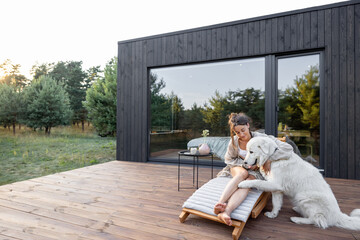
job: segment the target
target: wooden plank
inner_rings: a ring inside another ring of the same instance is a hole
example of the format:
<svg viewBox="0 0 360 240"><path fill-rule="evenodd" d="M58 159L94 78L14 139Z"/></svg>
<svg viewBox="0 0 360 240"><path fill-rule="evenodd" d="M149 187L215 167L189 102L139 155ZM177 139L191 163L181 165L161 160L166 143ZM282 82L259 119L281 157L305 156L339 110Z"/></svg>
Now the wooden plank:
<svg viewBox="0 0 360 240"><path fill-rule="evenodd" d="M291 27L290 16L285 16L284 19L284 50L286 51L290 51L291 49L291 34L290 29Z"/></svg>
<svg viewBox="0 0 360 240"><path fill-rule="evenodd" d="M165 36L163 37L162 37L160 41L161 45L161 51L159 55L160 59L160 64L158 65L167 65L166 58L167 51L166 44L167 44L166 41L167 37Z"/></svg>
<svg viewBox="0 0 360 240"><path fill-rule="evenodd" d="M150 40L146 40L148 41L144 41L141 47L142 48L140 53L141 55L141 65L139 66L140 70L140 77L139 81L141 92L140 90L141 97L141 101L140 105L141 111L140 113L141 121L140 139L142 147L140 153L141 158L144 162L148 160L148 137L150 137L148 128L149 116L150 116L148 106L150 106L150 76L148 76L148 69L144 66L147 66L148 56L148 49L153 47L151 44L149 47L149 44L154 42ZM153 49L149 50L153 53Z"/></svg>
<svg viewBox="0 0 360 240"><path fill-rule="evenodd" d="M219 29L220 37L220 47L221 48L217 49L218 53L218 57L221 59L228 57L226 55L227 43L228 45L227 38L226 27L223 27Z"/></svg>
<svg viewBox="0 0 360 240"><path fill-rule="evenodd" d="M297 28L298 27L297 22L297 15L291 15L290 20L290 39L291 43L290 46L291 50L296 50L297 48L297 40L298 36L297 35L298 31Z"/></svg>
<svg viewBox="0 0 360 240"><path fill-rule="evenodd" d="M124 104L123 129L123 136L124 134L123 145L124 153L121 160L130 159L131 152L130 148L131 146L129 143L129 139L131 139L131 133L130 131L131 127L130 125L131 121L130 117L131 109L130 111L131 105L130 107L131 95L131 81L132 65L131 58L132 60L131 49L131 44L126 44L125 49L125 56L126 62L125 70L126 74L124 77L124 102L128 103L129 104Z"/></svg>
<svg viewBox="0 0 360 240"><path fill-rule="evenodd" d="M332 24L332 32L331 36L332 40L332 60L331 64L332 68L332 88L328 90L332 91L332 103L331 110L332 114L331 123L331 129L330 136L333 138L331 150L332 152L331 158L333 162L333 173L332 177L340 177L340 171L343 171L340 162L340 152L339 154L341 144L340 139L340 103L339 99L340 77L340 69L339 48L340 50L339 41L339 34L340 30L339 23L339 9L335 7L332 11L332 18L331 16Z"/></svg>
<svg viewBox="0 0 360 240"><path fill-rule="evenodd" d="M187 63L188 61L188 38L187 34L182 34L183 46L183 63Z"/></svg>
<svg viewBox="0 0 360 240"><path fill-rule="evenodd" d="M193 46L194 42L193 41L193 37L192 33L186 33L187 39L187 60L188 62L192 62L193 60Z"/></svg>
<svg viewBox="0 0 360 240"><path fill-rule="evenodd" d="M248 25L248 55L250 56L254 55L255 36L255 29L254 22L249 22Z"/></svg>
<svg viewBox="0 0 360 240"><path fill-rule="evenodd" d="M328 121L324 121L325 126L324 127L324 132L322 133L324 138L324 164L325 176L329 177L333 176L332 149L331 151L333 142L331 138L331 120L332 114L331 110L332 104L332 67L331 69L332 63L332 55L331 48L327 47L324 51L324 56L325 54L324 61L325 59L324 66L324 91L325 95L324 100L325 101L323 105L325 108L325 118ZM326 10L324 15L325 19L325 45L330 46L332 37L331 36L331 22L332 24L331 15L331 10Z"/></svg>
<svg viewBox="0 0 360 240"><path fill-rule="evenodd" d="M299 49L303 49L304 45L304 14L297 14L297 35L296 33L297 39L297 48Z"/></svg>
<svg viewBox="0 0 360 240"><path fill-rule="evenodd" d="M217 58L216 54L217 40L218 42L217 31L215 29L211 29L211 40L212 38L211 45L211 59L215 59Z"/></svg>
<svg viewBox="0 0 360 240"><path fill-rule="evenodd" d="M278 51L281 52L285 51L285 40L284 23L284 17L279 17L277 23L277 29L278 47Z"/></svg>
<svg viewBox="0 0 360 240"><path fill-rule="evenodd" d="M258 55L260 52L260 23L259 21L255 21L254 24L254 33L253 31L254 44L253 51L254 55Z"/></svg>
<svg viewBox="0 0 360 240"><path fill-rule="evenodd" d="M244 43L243 34L243 24L239 24L237 27L237 56L242 56L243 54L243 41Z"/></svg>
<svg viewBox="0 0 360 240"><path fill-rule="evenodd" d="M213 42L212 36L212 32L211 30L207 30L206 33L206 60L211 60L213 50L212 52L212 40Z"/></svg>
<svg viewBox="0 0 360 240"><path fill-rule="evenodd" d="M185 51L184 44L185 46L184 38L184 34L180 34L176 36L176 40L177 56L177 62L180 63L184 63L185 61Z"/></svg>
<svg viewBox="0 0 360 240"><path fill-rule="evenodd" d="M318 12L318 41L318 47L324 47L325 45L325 11L323 10L319 11Z"/></svg>
<svg viewBox="0 0 360 240"><path fill-rule="evenodd" d="M237 25L233 25L233 27L232 25L229 31L231 32L231 55L229 56L233 57L237 57L238 55L238 27Z"/></svg>
<svg viewBox="0 0 360 240"><path fill-rule="evenodd" d="M304 18L303 17L304 25L304 29L303 27L304 35L304 48L310 48L311 46L311 17L310 12L306 12L303 14Z"/></svg>
<svg viewBox="0 0 360 240"><path fill-rule="evenodd" d="M318 20L317 11L312 11L310 14L310 44L311 48L317 48L318 46Z"/></svg>
<svg viewBox="0 0 360 240"><path fill-rule="evenodd" d="M208 52L207 43L207 31L201 31L201 54L202 56L201 61L206 61L208 56L207 50Z"/></svg>
<svg viewBox="0 0 360 240"><path fill-rule="evenodd" d="M243 37L243 42L242 46L243 52L243 56L248 56L249 54L249 23L245 23L244 25L243 23L243 33L242 31L243 35L242 35Z"/></svg>
<svg viewBox="0 0 360 240"><path fill-rule="evenodd" d="M133 157L139 161L145 161L148 159L143 159L141 155L141 149L143 149L143 143L146 141L142 141L143 129L141 128L143 119L140 117L142 114L142 98L144 97L141 90L144 85L142 82L142 66L141 55L142 49L141 49L143 41L139 41L134 44L134 53L135 57L134 68L135 69L134 76L134 96L138 96L134 100L134 106L133 117L134 126L133 139L134 145L133 150ZM137 152L135 149L138 145Z"/></svg>
<svg viewBox="0 0 360 240"><path fill-rule="evenodd" d="M193 33L193 40L194 42L193 47L194 61L201 61L202 59L202 48L201 44L202 44L201 36L201 32L196 31L194 32Z"/></svg>
<svg viewBox="0 0 360 240"><path fill-rule="evenodd" d="M343 7L339 9L339 68L339 72L340 76L338 80L339 82L337 91L339 92L339 103L341 107L339 107L339 119L340 123L339 130L339 161L341 165L338 177L347 178L348 174L348 161L342 161L343 159L347 159L348 145L347 129L348 119L347 91L347 36L347 26L346 22L347 16L347 7Z"/></svg>
<svg viewBox="0 0 360 240"><path fill-rule="evenodd" d="M137 122L139 121L138 116L136 112L136 102L139 96L137 95L136 94L136 78L137 74L136 61L136 42L132 43L131 43L130 49L131 53L131 59L130 57L131 65L131 77L129 80L130 87L129 89L130 94L128 103L130 107L127 112L128 118L127 120L130 128L129 129L129 136L128 140L129 148L129 155L128 159L131 161L139 161L139 158L137 156L138 152L137 137L139 129L136 129ZM131 132L130 129L134 129ZM135 96L137 97L132 97Z"/></svg>
<svg viewBox="0 0 360 240"><path fill-rule="evenodd" d="M265 22L265 53L269 54L270 53L272 52L272 21L271 19L267 19Z"/></svg>
<svg viewBox="0 0 360 240"><path fill-rule="evenodd" d="M227 43L226 48L226 58L230 58L236 56L237 40L237 30L236 26L229 26L227 27L226 28L226 39Z"/></svg>
<svg viewBox="0 0 360 240"><path fill-rule="evenodd" d="M263 54L266 52L266 24L265 20L261 20L263 21L260 21L260 47L259 45L260 49L260 52L258 53Z"/></svg>
<svg viewBox="0 0 360 240"><path fill-rule="evenodd" d="M355 73L355 80L356 78L355 85L355 103L358 103L360 100L360 85L359 81L360 75L360 30L359 32L360 26L360 5L358 4L354 6L354 25L355 29L356 29L354 33L355 49L355 67L354 65ZM360 129L359 125L360 119L360 104L354 104L355 108L355 130L354 135L356 136L355 147L355 156L356 162L355 177L356 179L360 179L360 163L359 165L360 159L360 137L359 139L360 133Z"/></svg>
<svg viewBox="0 0 360 240"><path fill-rule="evenodd" d="M271 29L272 30L271 37L271 44L272 52L277 52L278 50L278 20L277 18L273 18L272 20L271 18L271 26L272 24Z"/></svg>
<svg viewBox="0 0 360 240"><path fill-rule="evenodd" d="M119 103L117 109L117 120L120 120L117 124L118 128L117 129L117 134L116 159L122 159L123 153L124 155L123 147L119 147L124 145L124 128L123 124L124 124L123 118L124 114L124 106L120 103L124 102L125 97L124 96L125 87L124 87L125 65L125 52L124 45L119 45L118 48L118 57L117 90L117 103Z"/></svg>

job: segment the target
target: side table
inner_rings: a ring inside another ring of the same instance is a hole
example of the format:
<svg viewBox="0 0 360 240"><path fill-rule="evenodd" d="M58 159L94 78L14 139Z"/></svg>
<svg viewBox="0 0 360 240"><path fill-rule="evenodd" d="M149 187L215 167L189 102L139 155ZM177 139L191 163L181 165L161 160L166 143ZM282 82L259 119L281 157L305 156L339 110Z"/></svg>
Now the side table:
<svg viewBox="0 0 360 240"><path fill-rule="evenodd" d="M193 187L195 183L195 175L196 177L196 189L198 189L198 181L199 175L198 177L199 171L199 157L206 157L211 156L211 180L213 177L213 153L211 152L208 154L191 154L188 150L178 151L178 192L180 189L180 173L181 157L184 156L192 157L193 159ZM195 165L196 167L196 175L195 172Z"/></svg>

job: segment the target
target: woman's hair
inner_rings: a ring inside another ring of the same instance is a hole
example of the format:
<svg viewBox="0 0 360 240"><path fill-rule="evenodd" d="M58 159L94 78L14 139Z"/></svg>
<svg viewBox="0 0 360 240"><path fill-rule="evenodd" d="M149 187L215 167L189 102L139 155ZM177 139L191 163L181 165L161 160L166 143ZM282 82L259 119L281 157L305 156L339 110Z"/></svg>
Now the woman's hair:
<svg viewBox="0 0 360 240"><path fill-rule="evenodd" d="M233 147L235 147L234 139L234 135L235 127L239 125L245 125L249 124L250 126L251 120L246 114L242 113L232 113L229 115L229 119L228 123L230 128L230 134L232 142Z"/></svg>

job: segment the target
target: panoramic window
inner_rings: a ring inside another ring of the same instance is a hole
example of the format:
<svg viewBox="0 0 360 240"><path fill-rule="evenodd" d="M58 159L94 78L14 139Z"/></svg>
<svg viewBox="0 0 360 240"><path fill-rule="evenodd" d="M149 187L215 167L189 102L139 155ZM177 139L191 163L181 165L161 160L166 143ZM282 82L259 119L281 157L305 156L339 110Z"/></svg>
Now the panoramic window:
<svg viewBox="0 0 360 240"><path fill-rule="evenodd" d="M316 166L319 166L320 156L320 97L320 93L319 54L302 56L279 58L277 63L278 65L278 103L279 107L278 118L278 136L288 136L298 146L303 158L305 158Z"/></svg>
<svg viewBox="0 0 360 240"><path fill-rule="evenodd" d="M227 122L228 116L231 112L243 112L252 118L253 130L263 131L265 127L265 58L260 58L250 59L171 67L151 69L150 74L151 108L150 139L150 159L177 159L178 151L186 149L188 141L201 136L203 130L207 129L210 133L209 137L230 136Z"/></svg>

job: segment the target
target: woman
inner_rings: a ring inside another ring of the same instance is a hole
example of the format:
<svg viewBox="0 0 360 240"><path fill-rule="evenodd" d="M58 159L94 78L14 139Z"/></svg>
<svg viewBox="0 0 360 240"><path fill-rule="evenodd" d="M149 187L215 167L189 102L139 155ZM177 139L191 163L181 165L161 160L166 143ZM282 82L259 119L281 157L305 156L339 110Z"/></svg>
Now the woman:
<svg viewBox="0 0 360 240"><path fill-rule="evenodd" d="M267 136L275 140L280 150L278 151L271 157L275 159L288 159L290 156L293 149L290 145L279 140L272 136L250 131L250 119L244 113L232 113L229 117L229 123L231 139L229 143L227 151L225 155L225 162L227 165L217 176L227 176L231 174L232 178L225 188L218 202L214 207L214 213L218 215L218 218L228 225L232 225L231 217L230 216L232 211L240 205L246 197L250 189L241 189L237 187L239 183L244 180L263 179L263 178L255 165L250 169L246 169L244 166L243 161L246 155L246 145L252 137L261 136ZM270 161L267 161L267 163L264 167L264 171L268 172L270 168Z"/></svg>

